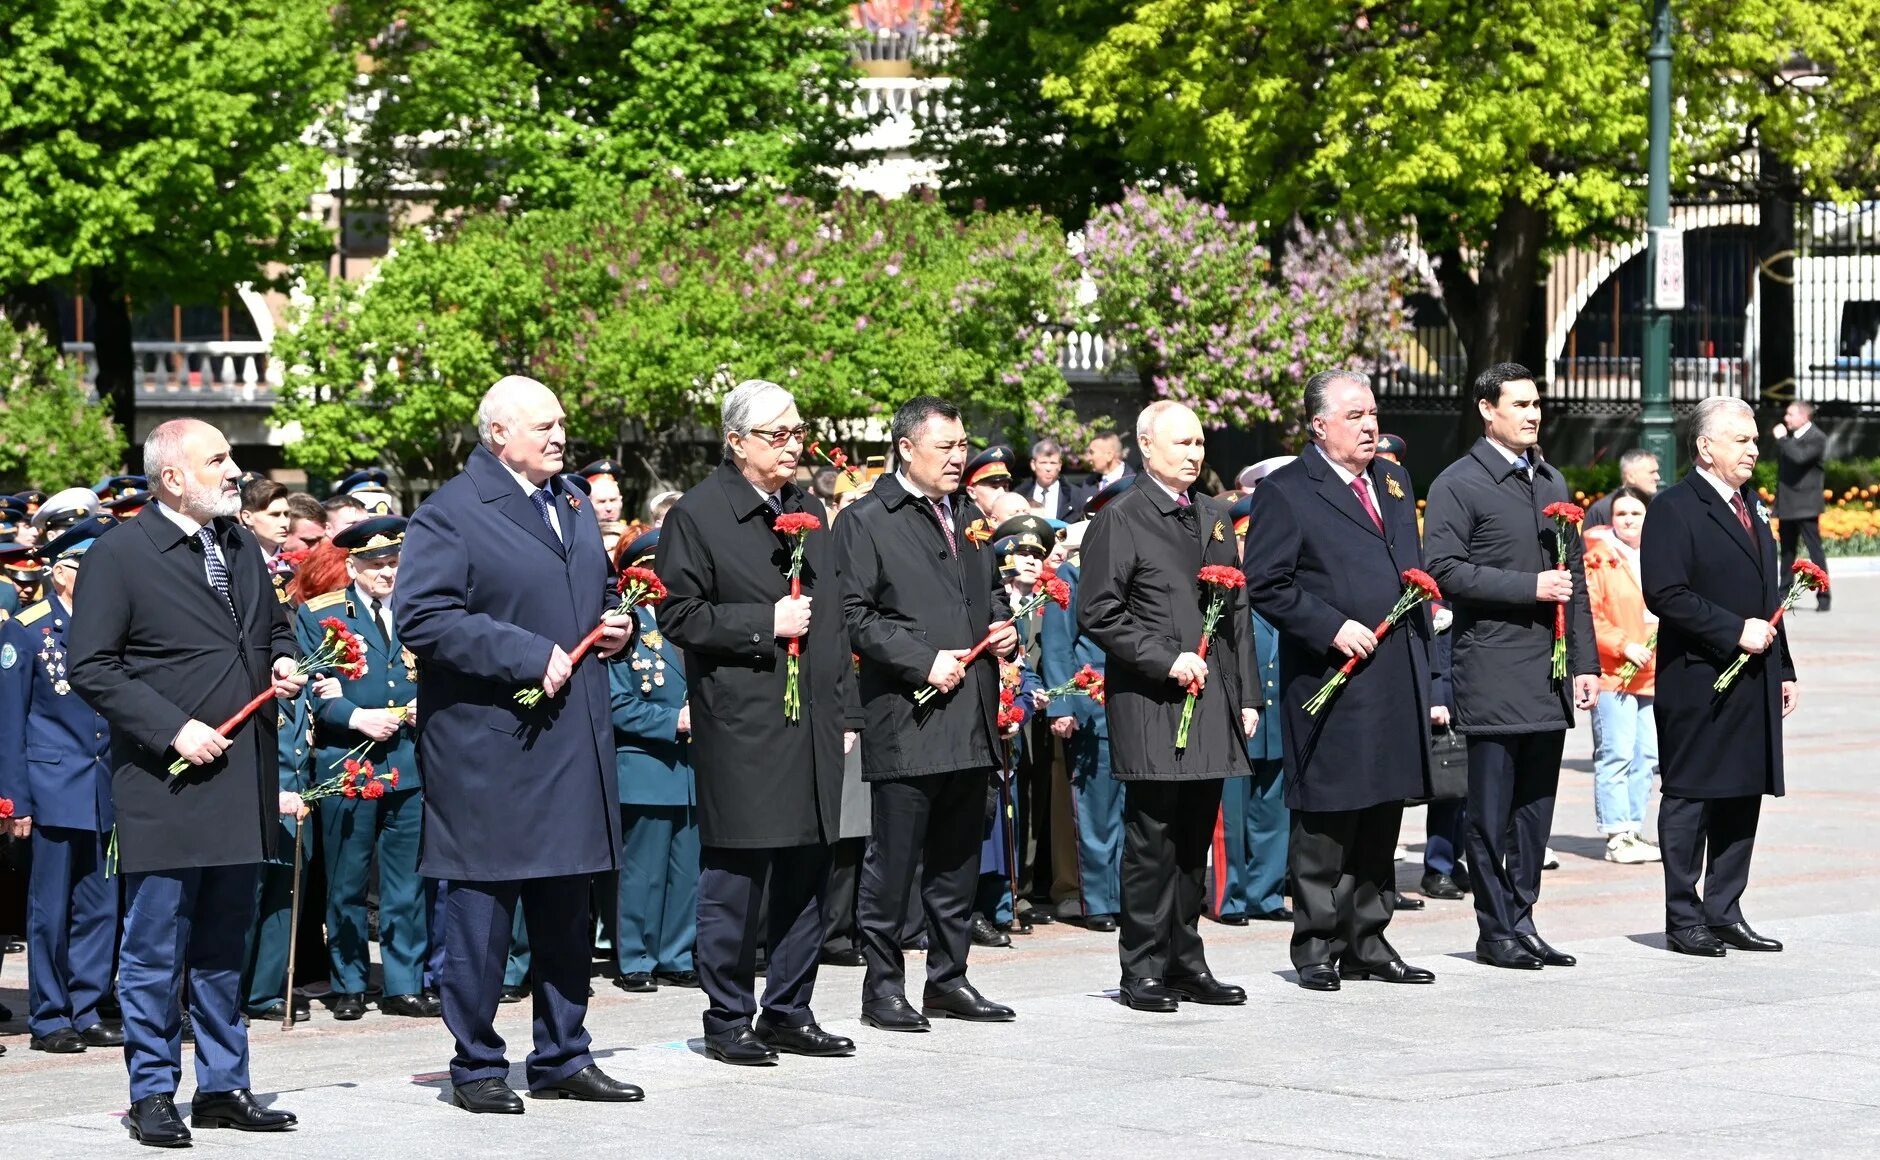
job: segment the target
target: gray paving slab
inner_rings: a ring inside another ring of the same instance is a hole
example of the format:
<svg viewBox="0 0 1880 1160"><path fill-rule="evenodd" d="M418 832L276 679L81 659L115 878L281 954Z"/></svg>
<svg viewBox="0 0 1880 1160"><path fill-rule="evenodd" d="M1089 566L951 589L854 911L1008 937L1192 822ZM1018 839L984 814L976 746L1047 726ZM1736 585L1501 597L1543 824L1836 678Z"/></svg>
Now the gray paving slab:
<svg viewBox="0 0 1880 1160"><path fill-rule="evenodd" d="M627 1107L531 1101L523 1117L471 1117L448 1105L443 1072L450 1045L438 1023L378 1017L340 1025L323 1012L291 1033L272 1025L252 1029L256 1090L302 1117L299 1131L274 1136L199 1133L197 1151L207 1156L424 1157L1078 1157L1558 1157L1564 1160L1666 1160L1745 1156L1873 1157L1880 1150L1880 787L1871 777L1880 731L1869 693L1880 674L1880 573L1847 574L1831 616L1798 613L1791 623L1805 697L1787 740L1790 796L1767 805L1746 910L1755 926L1789 943L1788 952L1699 962L1663 950L1661 870L1607 864L1593 818L1588 734L1570 735L1553 840L1563 866L1547 875L1538 920L1549 939L1579 955L1580 966L1531 974L1501 972L1473 962L1474 922L1466 901L1399 915L1390 936L1406 957L1439 973L1429 988L1355 984L1332 996L1293 986L1283 926L1205 927L1211 964L1252 993L1246 1007L1146 1016L1115 1003L1115 940L1061 924L973 958L974 981L1021 1012L1010 1026L939 1023L929 1035L888 1035L859 1025L859 970L825 970L817 1004L824 1026L860 1040L857 1057L748 1070L715 1065L697 1050L702 1001L696 990L627 996L599 981L588 1021L603 1067L648 1089L647 1102ZM28 1051L22 1021L0 1026L0 1155L53 1159L135 1153L121 1126L126 1084L117 1052L53 1058ZM498 1027L518 1051L515 1084L530 1033L526 1005L503 1007ZM0 972L0 1002L24 1010L24 963L11 955ZM1414 890L1423 814L1410 811L1402 838L1414 853L1398 880Z"/></svg>

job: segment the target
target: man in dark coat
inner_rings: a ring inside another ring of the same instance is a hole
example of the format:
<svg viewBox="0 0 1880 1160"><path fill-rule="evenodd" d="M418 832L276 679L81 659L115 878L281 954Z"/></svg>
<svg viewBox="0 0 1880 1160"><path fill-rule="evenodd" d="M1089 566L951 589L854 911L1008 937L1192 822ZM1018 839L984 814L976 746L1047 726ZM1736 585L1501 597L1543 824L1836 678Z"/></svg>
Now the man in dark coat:
<svg viewBox="0 0 1880 1160"><path fill-rule="evenodd" d="M1692 419L1696 470L1660 494L1652 505L1640 545L1642 585L1647 606L1659 619L1655 713L1660 742L1662 786L1659 827L1667 894L1667 943L1672 951L1719 958L1729 949L1779 952L1781 943L1757 934L1743 919L1739 900L1746 887L1762 795L1783 795L1782 721L1798 703L1796 674L1784 629L1768 622L1788 587L1768 525L1750 481L1758 456L1753 412L1740 398L1714 397L1700 402ZM1722 693L1712 687L1723 671L1745 652L1750 660Z"/></svg>
<svg viewBox="0 0 1880 1160"><path fill-rule="evenodd" d="M846 627L841 616L834 541L823 503L794 484L806 430L791 395L775 383L750 379L727 393L722 407L726 461L671 509L663 526L656 566L669 594L657 613L662 630L686 655L689 700L700 709L692 722L702 844L696 961L709 1006L704 1016L705 1046L711 1057L732 1064L774 1064L778 1051L815 1056L850 1055L854 1042L821 1030L810 1007L823 935L821 900L839 820L844 753L860 724ZM805 533L800 596L792 597L787 577L794 539L773 527L780 517L799 513L814 517L821 526ZM801 641L797 677L801 708L795 721L785 714L789 642ZM761 1017L753 988L758 946L768 947L768 972ZM759 930L756 910L768 882L768 931Z"/></svg>
<svg viewBox="0 0 1880 1160"><path fill-rule="evenodd" d="M1215 979L1208 968L1197 924L1206 899L1205 872L1224 779L1251 774L1245 741L1258 724L1251 627L1241 588L1204 585L1196 575L1204 566L1234 567L1235 545L1228 506L1194 491L1204 454L1204 435L1195 413L1178 403L1162 400L1143 410L1136 427L1144 465L1143 476L1095 517L1085 538L1077 606L1078 626L1103 648L1112 773L1124 786L1124 844L1119 946L1122 1000L1135 1010L1173 1012L1180 1000L1227 1005L1245 1002L1244 989ZM1218 597L1225 602L1206 649L1201 650L1205 610ZM1184 745L1177 745L1179 725L1190 693L1197 693Z"/></svg>
<svg viewBox="0 0 1880 1160"><path fill-rule="evenodd" d="M899 466L843 514L836 545L843 570L842 607L859 667L865 779L873 783L872 834L862 870L858 908L866 965L862 1020L883 1031L926 1031L927 1015L981 1021L1010 1021L1013 1009L988 1001L966 980L971 905L975 895L989 774L997 763L998 657L1012 652L1018 639L986 534L970 536L960 489L969 446L957 407L925 395L897 409L891 431ZM916 872L927 921L927 977L920 1011L906 1000L901 940ZM969 666L961 660L990 631L992 646ZM937 695L917 699L929 685Z"/></svg>
<svg viewBox="0 0 1880 1160"><path fill-rule="evenodd" d="M1599 671L1577 527L1564 532L1567 570L1556 569L1563 533L1543 509L1571 499L1562 475L1538 455L1540 400L1532 374L1519 364L1501 363L1488 368L1477 380L1474 397L1486 434L1433 482L1425 514L1425 554L1432 574L1454 611L1452 684L1456 708L1454 727L1469 743L1469 792L1467 800L1469 858L1479 930L1476 954L1479 961L1511 970L1573 965L1576 960L1539 938L1532 916L1551 827L1565 735L1576 707L1588 712L1597 700ZM1556 612L1564 604L1568 679L1553 677Z"/></svg>
<svg viewBox="0 0 1880 1160"><path fill-rule="evenodd" d="M1811 561L1825 570L1827 565L1819 533L1819 519L1825 507L1823 463L1827 452L1827 436L1813 424L1814 404L1797 399L1786 406L1783 420L1771 430L1778 458L1775 515L1779 523L1781 539L1781 574L1787 576L1797 556L1798 541L1805 547ZM1830 610L1830 595L1824 591L1816 597L1816 611L1825 612Z"/></svg>
<svg viewBox="0 0 1880 1160"><path fill-rule="evenodd" d="M441 989L444 1021L457 1042L450 1070L455 1104L473 1112L522 1113L524 1104L508 1084L504 1042L493 1027L518 902L526 915L534 991L534 1046L527 1068L529 1086L538 1096L621 1102L642 1098L640 1089L608 1078L593 1062L584 1023L589 987L588 877L616 867L618 800L606 658L627 645L632 617L610 618L593 657L575 665L568 654L611 607L609 565L592 507L566 490L560 478L565 442L562 408L552 393L534 380L512 376L495 383L478 406L479 443L461 472L427 500L409 521L394 600L396 636L419 662L418 757L426 782L419 868L423 876L448 881L440 939L446 952ZM544 690L540 703L525 707L516 696L529 687Z"/></svg>
<svg viewBox="0 0 1880 1160"><path fill-rule="evenodd" d="M1415 607L1380 639L1374 633L1404 591L1403 571L1421 567L1415 499L1407 471L1377 456L1377 406L1366 375L1349 371L1325 371L1311 376L1304 395L1313 447L1267 477L1255 494L1242 564L1252 608L1278 630L1286 803L1293 812L1288 854L1294 880L1294 928L1290 953L1302 988L1338 991L1341 978L1428 984L1433 973L1404 963L1384 935L1396 904L1393 854L1405 800L1426 796L1429 775L1427 613ZM1351 657L1361 658L1347 682L1317 715L1303 708Z"/></svg>
<svg viewBox="0 0 1880 1160"><path fill-rule="evenodd" d="M220 431L198 420L173 420L154 429L144 445L145 467L157 502L98 540L88 553L77 583L68 652L70 684L110 724L118 859L127 903L118 979L131 1090L130 1133L146 1144L177 1147L190 1140L173 1104L181 1068L181 992L186 971L197 1051L192 1123L197 1128L284 1129L296 1122L291 1113L255 1104L249 1093L249 1047L239 1011L247 935L255 912L258 865L273 856L279 814L301 812L298 797L277 790L276 709L265 704L224 737L215 728L271 686L278 697L293 697L306 683L296 670L294 633L270 583L259 546L238 524L240 472ZM191 766L179 775L168 773L177 757Z"/></svg>

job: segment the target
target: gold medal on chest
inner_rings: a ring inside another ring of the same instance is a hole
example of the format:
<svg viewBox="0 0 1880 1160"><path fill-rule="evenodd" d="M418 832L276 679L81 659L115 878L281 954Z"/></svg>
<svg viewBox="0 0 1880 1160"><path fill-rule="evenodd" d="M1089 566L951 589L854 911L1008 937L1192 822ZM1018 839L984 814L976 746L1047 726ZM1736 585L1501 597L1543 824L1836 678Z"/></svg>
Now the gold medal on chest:
<svg viewBox="0 0 1880 1160"><path fill-rule="evenodd" d="M664 639L657 629L647 629L642 636L642 641L647 648L655 650L659 649L664 643Z"/></svg>
<svg viewBox="0 0 1880 1160"><path fill-rule="evenodd" d="M1386 483L1387 490L1392 497L1399 500L1403 499L1405 494L1401 486L1396 478L1387 476Z"/></svg>
<svg viewBox="0 0 1880 1160"><path fill-rule="evenodd" d="M1225 538L1225 528L1222 522L1217 521L1213 526L1211 535L1214 542L1223 542Z"/></svg>

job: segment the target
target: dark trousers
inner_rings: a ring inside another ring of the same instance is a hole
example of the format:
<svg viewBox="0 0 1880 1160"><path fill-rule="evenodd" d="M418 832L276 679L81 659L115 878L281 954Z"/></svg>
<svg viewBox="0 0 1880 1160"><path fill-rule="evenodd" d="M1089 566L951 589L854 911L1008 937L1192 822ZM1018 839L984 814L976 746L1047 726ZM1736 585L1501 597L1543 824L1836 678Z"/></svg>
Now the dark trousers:
<svg viewBox="0 0 1880 1160"><path fill-rule="evenodd" d="M132 1101L177 1091L181 1073L181 998L186 977L194 1038L196 1087L199 1092L225 1092L250 1087L248 1034L240 1019L240 982L256 898L256 865L241 865L125 873L126 917L120 956L119 995L124 1014L125 1052Z"/></svg>
<svg viewBox="0 0 1880 1160"><path fill-rule="evenodd" d="M373 855L377 852L379 935L385 997L421 992L430 936L424 881L417 872L423 804L422 789L394 790L378 800L337 798L325 802L315 815L321 830L321 848L328 885L327 910L332 990L342 993L365 993L371 964L366 917Z"/></svg>
<svg viewBox="0 0 1880 1160"><path fill-rule="evenodd" d="M761 1007L768 1023L794 1027L815 1021L810 1007L823 935L821 896L828 868L828 846L818 844L794 847L756 848L701 847L698 885L696 967L709 1005L702 1018L706 1037L724 1037L750 1025L759 1008L755 992L756 953L760 944L767 948L767 979Z"/></svg>
<svg viewBox="0 0 1880 1160"><path fill-rule="evenodd" d="M1660 800L1659 833L1666 886L1666 929L1677 930L1697 926L1719 926L1743 922L1740 901L1747 882L1762 800L1760 795L1699 800L1665 795ZM1702 898L1698 893L1702 874Z"/></svg>
<svg viewBox="0 0 1880 1160"><path fill-rule="evenodd" d="M1206 901L1207 863L1222 792L1221 778L1175 781L1126 781L1124 799L1124 849L1121 870L1121 909L1119 913L1119 958L1124 979L1192 978L1208 972L1198 921Z"/></svg>
<svg viewBox="0 0 1880 1160"><path fill-rule="evenodd" d="M1395 867L1393 855L1403 812L1402 802L1388 802L1350 811L1292 811L1289 857L1294 883L1294 924L1290 956L1296 968L1342 961L1353 965L1377 966L1399 957L1384 936L1395 907Z"/></svg>
<svg viewBox="0 0 1880 1160"><path fill-rule="evenodd" d="M29 1028L32 1036L41 1037L66 1028L83 1030L101 1021L97 1007L111 987L118 921L118 886L105 876L106 835L91 830L35 825L31 835L33 870L29 884L28 923Z"/></svg>
<svg viewBox="0 0 1880 1160"><path fill-rule="evenodd" d="M863 1003L905 995L903 937L910 927L911 889L918 874L920 907L925 915L928 946L925 993L943 994L966 984L970 913L976 890L990 768L983 768L873 783L871 836L861 869L858 914L866 963Z"/></svg>
<svg viewBox="0 0 1880 1160"><path fill-rule="evenodd" d="M588 875L490 882L451 881L444 907L445 958L441 992L444 1022L457 1043L450 1069L453 1084L508 1076L505 1044L494 1028L518 904L525 915L532 953L533 1023L534 1049L526 1061L529 1087L551 1085L591 1064L590 1038L584 1026L589 986Z"/></svg>
<svg viewBox="0 0 1880 1160"><path fill-rule="evenodd" d="M1460 798L1431 801L1427 806L1426 823L1426 846L1424 864L1426 872L1455 876L1458 866L1458 860L1466 852L1466 801Z"/></svg>
<svg viewBox="0 0 1880 1160"><path fill-rule="evenodd" d="M1798 538L1813 563L1825 569L1827 564L1821 541L1818 517L1803 518L1781 518L1779 532L1782 575L1788 576L1797 557ZM1824 595L1817 599L1824 604L1828 598Z"/></svg>
<svg viewBox="0 0 1880 1160"><path fill-rule="evenodd" d="M1502 941L1537 932L1531 914L1539 892L1546 845L1550 836L1565 730L1468 738L1468 862L1480 936L1485 941Z"/></svg>
<svg viewBox="0 0 1880 1160"><path fill-rule="evenodd" d="M860 949L860 933L857 918L857 906L861 862L867 845L867 838L845 838L831 844L829 874L823 897L824 930L823 951L848 951Z"/></svg>
<svg viewBox="0 0 1880 1160"><path fill-rule="evenodd" d="M1120 883L1123 842L1123 783L1116 781L1111 772L1109 741L1087 725L1078 727L1065 744L1070 773L1079 860L1079 881L1084 915L1115 915L1121 910Z"/></svg>
<svg viewBox="0 0 1880 1160"><path fill-rule="evenodd" d="M1215 848L1214 911L1217 915L1265 915L1285 907L1289 811L1284 802L1282 763L1275 759L1255 759L1252 777L1226 779L1222 793L1220 839Z"/></svg>
<svg viewBox="0 0 1880 1160"><path fill-rule="evenodd" d="M695 810L689 805L624 805L620 806L622 843L616 896L609 900L614 910L612 927L614 952L620 974L692 971L693 967L701 870L699 832Z"/></svg>
<svg viewBox="0 0 1880 1160"><path fill-rule="evenodd" d="M294 868L289 864L265 863L258 866L256 915L249 932L246 963L242 983L243 1005L248 1008L259 1008L285 996L291 933ZM306 878L306 868L303 862L302 879Z"/></svg>

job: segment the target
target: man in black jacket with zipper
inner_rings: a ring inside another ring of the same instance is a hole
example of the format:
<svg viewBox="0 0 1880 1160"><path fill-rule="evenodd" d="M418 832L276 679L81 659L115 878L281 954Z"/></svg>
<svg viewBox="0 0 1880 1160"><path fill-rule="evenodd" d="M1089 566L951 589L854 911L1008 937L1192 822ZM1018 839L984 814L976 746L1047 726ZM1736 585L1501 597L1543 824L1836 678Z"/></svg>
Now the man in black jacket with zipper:
<svg viewBox="0 0 1880 1160"><path fill-rule="evenodd" d="M1556 569L1561 531L1543 512L1551 504L1570 500L1562 475L1538 456L1540 401L1532 373L1518 364L1502 362L1483 372L1476 382L1476 404L1486 431L1467 454L1444 471L1432 485L1425 514L1424 551L1429 570L1455 611L1452 679L1456 710L1455 729L1467 738L1469 750L1468 857L1479 927L1477 959L1510 970L1573 965L1576 960L1540 939L1532 918L1551 825L1565 733L1573 724L1573 709L1590 710L1597 698L1599 671L1577 527L1565 532L1566 570ZM1551 675L1557 607L1565 606L1566 678Z"/></svg>
<svg viewBox="0 0 1880 1160"><path fill-rule="evenodd" d="M970 912L975 890L989 774L998 761L998 657L1012 652L1017 638L990 548L990 536L969 535L959 490L969 447L957 407L924 395L906 403L895 413L891 431L898 466L847 512L837 528L837 557L843 569L842 608L859 662L864 779L873 783L872 834L861 873L858 918L867 965L862 1010L863 1022L885 1031L926 1031L929 1015L978 1021L1010 1021L1015 1012L983 998L966 980ZM901 940L910 890L918 869L928 932L927 977L920 1011L906 1001ZM962 659L990 631L992 645L970 665ZM938 693L922 702L918 697L929 685Z"/></svg>

